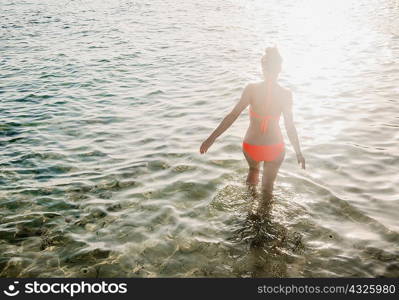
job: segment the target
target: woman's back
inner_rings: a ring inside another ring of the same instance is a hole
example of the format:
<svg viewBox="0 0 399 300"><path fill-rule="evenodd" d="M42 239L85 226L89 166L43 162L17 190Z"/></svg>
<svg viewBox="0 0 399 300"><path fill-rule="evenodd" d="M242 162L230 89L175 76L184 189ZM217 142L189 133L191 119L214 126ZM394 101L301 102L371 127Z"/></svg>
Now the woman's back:
<svg viewBox="0 0 399 300"><path fill-rule="evenodd" d="M276 84L267 84L264 82L252 84L251 98L249 107L250 115L250 124L244 139L248 143L255 145L264 145L280 143L283 139L279 125L279 119L283 109L283 103L285 100L286 90Z"/></svg>

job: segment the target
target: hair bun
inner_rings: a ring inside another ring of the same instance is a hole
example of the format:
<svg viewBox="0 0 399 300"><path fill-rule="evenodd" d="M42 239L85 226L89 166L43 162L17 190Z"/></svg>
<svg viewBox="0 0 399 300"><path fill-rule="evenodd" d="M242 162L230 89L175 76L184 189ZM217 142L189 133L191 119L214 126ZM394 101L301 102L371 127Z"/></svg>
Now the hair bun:
<svg viewBox="0 0 399 300"><path fill-rule="evenodd" d="M262 66L264 70L265 71L275 73L280 71L281 70L282 58L276 46L272 47L269 47L265 48L265 53L263 57L262 58Z"/></svg>
<svg viewBox="0 0 399 300"><path fill-rule="evenodd" d="M277 58L281 58L281 57L277 48L278 47L268 47L265 49L265 53L267 57Z"/></svg>

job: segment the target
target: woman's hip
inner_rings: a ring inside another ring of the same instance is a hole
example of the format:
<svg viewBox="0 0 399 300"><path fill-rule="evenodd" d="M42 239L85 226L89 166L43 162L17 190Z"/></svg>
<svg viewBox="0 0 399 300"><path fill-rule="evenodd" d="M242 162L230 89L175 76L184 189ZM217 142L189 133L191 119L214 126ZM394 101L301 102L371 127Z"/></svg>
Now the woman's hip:
<svg viewBox="0 0 399 300"><path fill-rule="evenodd" d="M283 159L285 155L285 146L283 141L278 143L273 144L261 145L256 145L248 143L245 141L243 141L242 146L244 152L248 154L251 158L257 161L272 161L276 160Z"/></svg>

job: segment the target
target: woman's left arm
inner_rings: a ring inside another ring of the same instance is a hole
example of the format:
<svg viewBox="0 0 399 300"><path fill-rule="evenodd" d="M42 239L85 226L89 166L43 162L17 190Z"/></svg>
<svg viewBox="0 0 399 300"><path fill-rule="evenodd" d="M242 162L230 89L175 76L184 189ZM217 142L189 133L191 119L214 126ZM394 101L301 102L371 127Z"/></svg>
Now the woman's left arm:
<svg viewBox="0 0 399 300"><path fill-rule="evenodd" d="M212 133L202 144L200 148L200 153L202 154L206 153L210 146L213 144L217 137L218 137L230 127L238 117L245 108L249 105L251 96L251 86L249 83L245 88L243 92L239 101L232 110L232 111L228 113L216 129Z"/></svg>

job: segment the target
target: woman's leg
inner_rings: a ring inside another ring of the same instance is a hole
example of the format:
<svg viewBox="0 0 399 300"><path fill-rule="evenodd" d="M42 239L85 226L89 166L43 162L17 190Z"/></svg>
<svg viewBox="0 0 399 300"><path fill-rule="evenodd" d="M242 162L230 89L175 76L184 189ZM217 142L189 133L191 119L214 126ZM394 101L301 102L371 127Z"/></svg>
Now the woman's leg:
<svg viewBox="0 0 399 300"><path fill-rule="evenodd" d="M285 155L285 150L283 150L280 155L276 160L270 161L264 161L263 171L262 184L262 191L265 199L266 198L271 198L273 194L274 183L278 173L280 167L284 159Z"/></svg>
<svg viewBox="0 0 399 300"><path fill-rule="evenodd" d="M260 216L266 216L270 211L273 195L273 191L274 183L278 173L280 167L284 159L285 155L285 151L283 151L277 159L273 161L264 161L263 171L262 184L262 195L261 200L258 207L257 214Z"/></svg>
<svg viewBox="0 0 399 300"><path fill-rule="evenodd" d="M249 166L249 170L246 182L249 185L256 186L259 182L259 172L260 162L253 160L244 150L243 153L247 161Z"/></svg>

